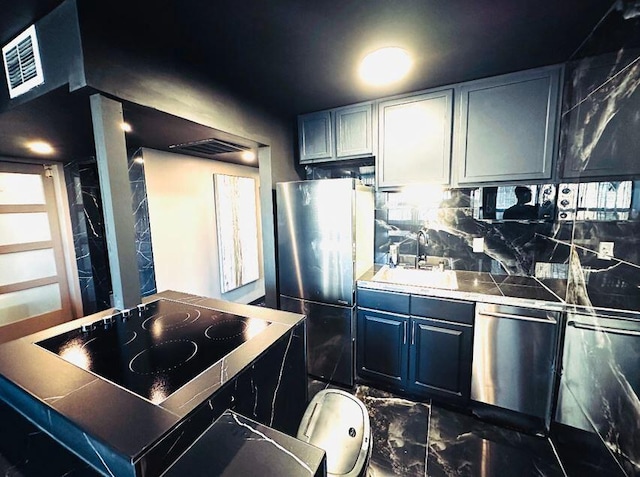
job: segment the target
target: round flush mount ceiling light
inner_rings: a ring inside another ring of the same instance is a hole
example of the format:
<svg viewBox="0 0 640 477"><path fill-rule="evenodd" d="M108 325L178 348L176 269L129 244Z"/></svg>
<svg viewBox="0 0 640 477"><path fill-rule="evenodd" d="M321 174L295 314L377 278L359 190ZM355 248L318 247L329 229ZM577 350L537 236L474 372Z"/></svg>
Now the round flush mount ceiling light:
<svg viewBox="0 0 640 477"><path fill-rule="evenodd" d="M49 155L54 152L53 148L49 143L42 141L35 141L27 143L27 147L31 152L42 155Z"/></svg>
<svg viewBox="0 0 640 477"><path fill-rule="evenodd" d="M245 151L241 154L241 156L242 160L246 162L252 162L255 160L256 156L254 152L249 150Z"/></svg>
<svg viewBox="0 0 640 477"><path fill-rule="evenodd" d="M365 56L361 63L359 72L362 79L369 84L379 86L390 84L399 80L406 76L412 66L412 61L406 50L398 47L386 47L374 51Z"/></svg>

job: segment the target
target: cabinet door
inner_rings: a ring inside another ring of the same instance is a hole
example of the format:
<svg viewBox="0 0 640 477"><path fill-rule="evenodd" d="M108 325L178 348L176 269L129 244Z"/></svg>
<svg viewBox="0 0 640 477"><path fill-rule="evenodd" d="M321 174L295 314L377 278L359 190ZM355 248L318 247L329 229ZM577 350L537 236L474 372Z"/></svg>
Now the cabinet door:
<svg viewBox="0 0 640 477"><path fill-rule="evenodd" d="M306 114L298 117L298 127L300 158L300 163L307 163L325 159L324 160L332 158L333 154L333 147L331 113L328 111Z"/></svg>
<svg viewBox="0 0 640 477"><path fill-rule="evenodd" d="M407 345L409 317L395 314L359 309L358 314L357 343L357 364L359 375L394 384L401 385L406 381L407 369Z"/></svg>
<svg viewBox="0 0 640 477"><path fill-rule="evenodd" d="M470 394L472 343L472 326L419 318L412 318L411 340L409 362L409 388L412 392L435 394L467 400Z"/></svg>
<svg viewBox="0 0 640 477"><path fill-rule="evenodd" d="M460 102L460 133L457 137L456 160L459 166L458 183L473 183L503 181L545 179L551 178L557 133L557 123L560 93L560 67L548 67L467 83L459 88Z"/></svg>
<svg viewBox="0 0 640 477"><path fill-rule="evenodd" d="M369 103L360 105L352 106L336 109L334 113L336 128L336 154L338 158L353 156L365 156L373 154L373 128L372 121L373 117L372 113L373 105Z"/></svg>
<svg viewBox="0 0 640 477"><path fill-rule="evenodd" d="M376 168L376 174L379 187L396 187L420 183L448 184L450 179L452 121L452 90L448 89L379 103L379 147Z"/></svg>

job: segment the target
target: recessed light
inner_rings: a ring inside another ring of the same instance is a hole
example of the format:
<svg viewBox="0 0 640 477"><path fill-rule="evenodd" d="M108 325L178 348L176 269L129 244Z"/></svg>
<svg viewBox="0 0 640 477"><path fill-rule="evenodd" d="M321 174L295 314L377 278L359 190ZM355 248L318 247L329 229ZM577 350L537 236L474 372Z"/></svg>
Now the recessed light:
<svg viewBox="0 0 640 477"><path fill-rule="evenodd" d="M27 148L34 153L38 154L47 155L52 154L54 151L53 147L49 143L42 141L34 141L27 144Z"/></svg>
<svg viewBox="0 0 640 477"><path fill-rule="evenodd" d="M126 122L122 122L121 125L121 129L126 133L128 133L132 131L132 128L130 124Z"/></svg>
<svg viewBox="0 0 640 477"><path fill-rule="evenodd" d="M243 160L246 162L251 162L255 160L256 156L254 152L252 151L244 151L241 155L242 160Z"/></svg>
<svg viewBox="0 0 640 477"><path fill-rule="evenodd" d="M362 79L367 83L378 86L389 84L397 81L403 78L408 73L412 66L412 61L406 50L398 47L386 47L374 51L370 53L362 60L359 71Z"/></svg>

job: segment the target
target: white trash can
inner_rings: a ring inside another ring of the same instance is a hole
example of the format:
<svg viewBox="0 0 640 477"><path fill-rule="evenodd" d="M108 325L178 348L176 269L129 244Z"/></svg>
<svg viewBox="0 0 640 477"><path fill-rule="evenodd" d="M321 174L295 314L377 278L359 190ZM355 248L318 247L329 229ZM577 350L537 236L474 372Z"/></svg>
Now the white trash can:
<svg viewBox="0 0 640 477"><path fill-rule="evenodd" d="M333 389L325 389L317 394L308 405L298 429L297 438L322 449L326 452L327 464L327 472L329 476L357 477L365 474L367 464L371 453L372 441L369 415L365 406L358 398L344 391Z"/></svg>

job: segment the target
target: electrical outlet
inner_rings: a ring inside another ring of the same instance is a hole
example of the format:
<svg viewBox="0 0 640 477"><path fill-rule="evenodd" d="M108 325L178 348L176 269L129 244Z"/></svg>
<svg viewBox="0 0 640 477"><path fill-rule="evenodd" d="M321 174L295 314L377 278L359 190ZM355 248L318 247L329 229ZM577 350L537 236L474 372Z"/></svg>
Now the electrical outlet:
<svg viewBox="0 0 640 477"><path fill-rule="evenodd" d="M603 260L611 260L614 256L614 242L599 242L598 252L597 254L597 258Z"/></svg>
<svg viewBox="0 0 640 477"><path fill-rule="evenodd" d="M480 237L481 238L473 238L472 246L474 254L475 253L483 253L484 251L484 238Z"/></svg>

